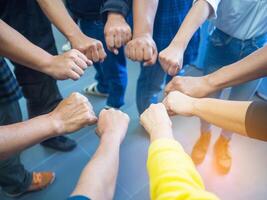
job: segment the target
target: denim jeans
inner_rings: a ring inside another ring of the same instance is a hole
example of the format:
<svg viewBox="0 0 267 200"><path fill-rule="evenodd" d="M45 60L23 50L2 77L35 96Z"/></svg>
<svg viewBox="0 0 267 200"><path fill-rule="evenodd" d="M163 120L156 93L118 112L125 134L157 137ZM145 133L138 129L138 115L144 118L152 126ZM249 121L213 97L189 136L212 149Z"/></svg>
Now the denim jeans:
<svg viewBox="0 0 267 200"><path fill-rule="evenodd" d="M263 46L267 41L267 34L262 35L248 40L241 40L234 38L219 30L220 29L215 29L209 37L208 40L207 48L204 59L203 63L204 69L204 75L209 74L217 70L226 65L231 64L247 56ZM229 96L229 100L249 100L255 93L259 85L260 85L261 79L251 81L232 87ZM206 122L201 120L202 133L208 130L211 126ZM228 138L231 138L232 133L226 130L222 130L222 134ZM221 96L222 90L210 96L217 98ZM239 69L242 70L242 67Z"/></svg>
<svg viewBox="0 0 267 200"><path fill-rule="evenodd" d="M18 153L4 160L0 160L0 185L5 192L13 194L14 193L20 193L26 191L31 183L32 179L32 174L25 169L20 160L20 154ZM11 102L13 103L0 104L0 126L3 125L7 125L15 123L20 122L22 121L22 117L21 112L19 105L17 101Z"/></svg>
<svg viewBox="0 0 267 200"><path fill-rule="evenodd" d="M107 56L103 63L94 63L94 65L96 72L95 78L98 83L97 88L100 92L109 94L107 101L107 105L112 107L119 108L124 104L124 99L127 83L127 78L126 59L124 53L123 48L119 48L119 54L117 55L114 54L107 49L104 36L104 25L101 20L97 20L93 21L93 20L80 19L80 26L82 31L88 36L99 40L103 43Z"/></svg>

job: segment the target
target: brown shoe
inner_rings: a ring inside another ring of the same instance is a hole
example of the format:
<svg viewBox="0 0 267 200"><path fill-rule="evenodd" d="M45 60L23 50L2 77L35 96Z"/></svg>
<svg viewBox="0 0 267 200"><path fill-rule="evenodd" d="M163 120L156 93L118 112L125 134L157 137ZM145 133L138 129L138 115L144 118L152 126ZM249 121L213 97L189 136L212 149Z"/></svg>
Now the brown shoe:
<svg viewBox="0 0 267 200"><path fill-rule="evenodd" d="M200 137L197 141L193 148L191 155L193 162L197 165L203 162L204 159L206 155L210 142L211 137L211 133L209 132L205 133L201 133Z"/></svg>
<svg viewBox="0 0 267 200"><path fill-rule="evenodd" d="M214 146L214 159L216 167L220 173L227 174L231 168L232 160L231 154L229 150L229 141L231 140L224 138L226 137L220 136L216 142Z"/></svg>
<svg viewBox="0 0 267 200"><path fill-rule="evenodd" d="M26 193L41 190L45 188L49 185L52 184L55 179L55 173L53 172L33 172L32 175L32 182L28 189L25 192L12 194L11 193L7 193L5 194L9 197L15 198L13 197L18 197Z"/></svg>

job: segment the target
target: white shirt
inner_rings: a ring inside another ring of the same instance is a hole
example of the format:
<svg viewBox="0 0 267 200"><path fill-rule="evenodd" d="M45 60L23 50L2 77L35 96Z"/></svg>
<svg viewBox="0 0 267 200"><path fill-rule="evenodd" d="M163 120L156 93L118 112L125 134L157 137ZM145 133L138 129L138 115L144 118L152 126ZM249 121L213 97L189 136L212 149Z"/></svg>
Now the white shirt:
<svg viewBox="0 0 267 200"><path fill-rule="evenodd" d="M206 0L211 6L213 10L213 15L211 16L213 25L222 31L233 37L243 40L250 39L261 35L267 32L267 0Z"/></svg>

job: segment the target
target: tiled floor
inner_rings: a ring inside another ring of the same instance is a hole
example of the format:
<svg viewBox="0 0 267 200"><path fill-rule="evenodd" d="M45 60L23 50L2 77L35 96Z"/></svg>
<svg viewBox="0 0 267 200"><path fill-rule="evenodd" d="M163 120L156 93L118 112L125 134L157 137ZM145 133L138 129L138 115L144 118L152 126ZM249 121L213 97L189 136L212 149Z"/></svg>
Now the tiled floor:
<svg viewBox="0 0 267 200"><path fill-rule="evenodd" d="M263 200L267 199L267 143L254 140L235 135L231 143L231 149L233 156L233 165L229 174L224 176L219 175L214 168L212 164L212 145L203 164L198 167L198 169L203 178L208 190L217 194L221 199L228 200ZM28 170L52 170L56 172L57 177L54 184L40 192L25 195L19 200L63 200L71 193L82 169L90 159L98 144L98 139L94 133L94 126L85 128L70 136L78 142L78 146L74 151L66 153L61 153L36 145L22 153L22 161ZM135 104L135 92L137 76L139 72L139 67L137 63L129 62L128 68L129 76L129 84L127 89L126 102L123 110L129 114L131 118L128 134L121 148L120 163L120 167L115 198L115 200L149 200L149 190L148 179L146 171L146 159L149 142L144 131L140 126ZM199 122L197 118L174 117L173 119L175 138L179 140L184 147L189 154L198 136ZM79 81L61 81L58 83L61 91L64 96L68 96L72 91L81 91L85 85L93 82L94 71L91 67ZM105 104L105 99L90 96L89 99L95 107L97 114ZM213 143L218 136L219 129L214 127ZM21 102L24 118L26 112L24 99ZM0 200L10 200L1 193L0 193ZM190 69L189 73L197 75L200 72Z"/></svg>

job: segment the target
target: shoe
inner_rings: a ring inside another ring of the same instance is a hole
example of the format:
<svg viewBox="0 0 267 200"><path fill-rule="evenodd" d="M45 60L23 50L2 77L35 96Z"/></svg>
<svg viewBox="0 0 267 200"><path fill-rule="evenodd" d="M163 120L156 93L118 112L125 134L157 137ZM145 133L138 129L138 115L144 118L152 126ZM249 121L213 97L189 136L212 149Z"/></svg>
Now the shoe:
<svg viewBox="0 0 267 200"><path fill-rule="evenodd" d="M43 189L50 185L54 182L55 178L55 173L53 172L33 172L32 175L32 182L28 189L25 192L12 194L8 193L5 194L8 196L13 198L18 197L26 193L38 191Z"/></svg>
<svg viewBox="0 0 267 200"><path fill-rule="evenodd" d="M232 162L232 158L229 149L229 142L230 140L222 136L220 136L216 142L214 146L214 159L216 167L218 170L220 172L224 174L228 173L231 167Z"/></svg>
<svg viewBox="0 0 267 200"><path fill-rule="evenodd" d="M77 145L77 143L73 140L67 137L63 136L59 136L47 140L41 143L41 145L57 150L66 152L69 151L73 150Z"/></svg>
<svg viewBox="0 0 267 200"><path fill-rule="evenodd" d="M71 50L71 45L69 41L67 41L62 47L62 52L67 52L67 51Z"/></svg>
<svg viewBox="0 0 267 200"><path fill-rule="evenodd" d="M258 91L257 90L256 95L263 100L267 101L267 95L262 93Z"/></svg>
<svg viewBox="0 0 267 200"><path fill-rule="evenodd" d="M99 83L95 82L94 83L85 88L84 88L83 92L85 93L83 94L90 95L91 95L103 97L108 97L108 93L103 93L98 91L97 86L97 84Z"/></svg>
<svg viewBox="0 0 267 200"><path fill-rule="evenodd" d="M191 155L191 157L196 166L197 165L201 163L202 163L206 155L210 142L211 137L211 133L209 132L205 133L201 133L200 137L197 141L193 148Z"/></svg>

